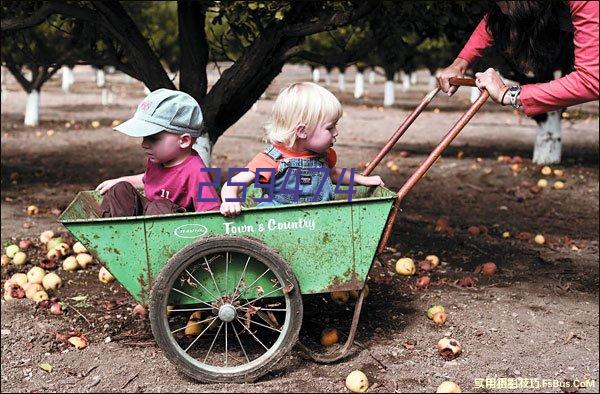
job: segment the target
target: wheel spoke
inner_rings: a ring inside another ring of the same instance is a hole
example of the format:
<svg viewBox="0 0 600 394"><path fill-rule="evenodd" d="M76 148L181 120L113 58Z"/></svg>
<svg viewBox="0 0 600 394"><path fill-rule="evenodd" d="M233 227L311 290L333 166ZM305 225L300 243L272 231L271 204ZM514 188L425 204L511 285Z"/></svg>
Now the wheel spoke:
<svg viewBox="0 0 600 394"><path fill-rule="evenodd" d="M261 323L259 323L251 319L249 319L250 323L254 323L255 324L263 327L268 328L279 333L283 332L281 331L283 330L279 330L271 326L266 325Z"/></svg>
<svg viewBox="0 0 600 394"><path fill-rule="evenodd" d="M245 350L241 341L238 334L237 329L236 331L235 326L232 322L232 328L234 331L236 337L244 355L248 363L250 362L250 361Z"/></svg>
<svg viewBox="0 0 600 394"><path fill-rule="evenodd" d="M211 292L194 277L186 268L185 272L200 286L213 298L216 300L220 297L213 296L215 295Z"/></svg>
<svg viewBox="0 0 600 394"><path fill-rule="evenodd" d="M223 325L223 322L222 322L218 329L214 339L213 340L209 349L203 361L203 363L206 363L206 361L215 343L218 336Z"/></svg>
<svg viewBox="0 0 600 394"><path fill-rule="evenodd" d="M241 275L237 284L236 285L233 293L233 297L235 297L239 287L243 278L249 262L251 258L251 256L248 256L248 258L245 264Z"/></svg>
<svg viewBox="0 0 600 394"><path fill-rule="evenodd" d="M190 326L203 323L207 321L216 319L218 317L209 317L207 319L190 324ZM186 325L183 327L170 332L172 333L170 334L174 334L185 329L188 325L187 322Z"/></svg>
<svg viewBox="0 0 600 394"><path fill-rule="evenodd" d="M284 288L283 286L279 288L271 291L271 292L264 294L259 297L244 304L237 308L242 308L246 306L247 305L252 304L257 301L275 292L283 289Z"/></svg>
<svg viewBox="0 0 600 394"><path fill-rule="evenodd" d="M264 350L268 350L269 348L264 345L256 336L249 328L247 330L254 339L266 349ZM236 320L241 324L244 329L246 329L246 328L242 322L236 316Z"/></svg>
<svg viewBox="0 0 600 394"><path fill-rule="evenodd" d="M212 305L206 302L201 300L198 298L188 294L178 289L173 287L173 290L182 294L199 302L208 306L212 309L213 307Z"/></svg>
<svg viewBox="0 0 600 394"><path fill-rule="evenodd" d="M270 311L285 312L288 310L286 309L276 309L272 308L254 307L259 311ZM242 306L238 308L249 309L249 308ZM255 301L250 301L253 302Z"/></svg>
<svg viewBox="0 0 600 394"><path fill-rule="evenodd" d="M214 320L217 318L215 317L207 326L192 342L185 350L186 354L188 351L196 342L209 328L214 322Z"/></svg>
<svg viewBox="0 0 600 394"><path fill-rule="evenodd" d="M222 294L218 287L209 263L205 256L204 255L205 264L206 262L207 269L211 276L212 280L219 295L218 299L219 298L222 298Z"/></svg>
<svg viewBox="0 0 600 394"><path fill-rule="evenodd" d="M227 368L228 360L228 322L225 322L225 365Z"/></svg>
<svg viewBox="0 0 600 394"><path fill-rule="evenodd" d="M225 260L226 264L225 273L225 292L224 296L227 297L228 295L228 272L229 256L229 252L226 252L226 256ZM226 363L227 361L227 356L226 358ZM227 324L226 327L227 329Z"/></svg>
<svg viewBox="0 0 600 394"><path fill-rule="evenodd" d="M246 287L245 287L241 293L236 297L232 300L232 302L240 298L242 294L244 294L245 293L247 289L251 288L254 284L268 272L270 271L270 268L267 268L267 270L252 282L253 283Z"/></svg>

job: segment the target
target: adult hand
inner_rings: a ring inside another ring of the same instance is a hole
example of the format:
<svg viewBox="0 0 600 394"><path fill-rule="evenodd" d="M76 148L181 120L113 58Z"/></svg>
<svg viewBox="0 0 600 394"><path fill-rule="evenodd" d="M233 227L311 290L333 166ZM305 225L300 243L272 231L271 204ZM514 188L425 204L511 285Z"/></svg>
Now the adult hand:
<svg viewBox="0 0 600 394"><path fill-rule="evenodd" d="M436 74L436 78L438 82L438 84L442 91L446 93L450 96L454 94L458 88L457 86L451 86L449 80L453 77L464 77L464 74L468 66L468 62L461 58L457 58L451 65L441 70Z"/></svg>
<svg viewBox="0 0 600 394"><path fill-rule="evenodd" d="M476 86L481 90L486 89L493 101L500 104L505 104L501 102L501 101L505 92L508 88L504 83L501 78L499 74L492 68L488 68L485 72L480 72L475 74L476 80Z"/></svg>

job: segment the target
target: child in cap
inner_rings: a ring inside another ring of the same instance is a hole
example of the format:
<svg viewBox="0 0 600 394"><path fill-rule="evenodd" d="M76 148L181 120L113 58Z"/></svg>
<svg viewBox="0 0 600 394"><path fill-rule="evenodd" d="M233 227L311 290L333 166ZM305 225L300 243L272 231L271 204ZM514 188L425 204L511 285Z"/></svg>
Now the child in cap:
<svg viewBox="0 0 600 394"><path fill-rule="evenodd" d="M314 83L305 82L293 84L281 91L275 102L270 120L266 128L266 137L268 144L263 152L254 157L246 166L249 170L236 174L229 183L242 183L248 184L254 180L258 168L261 182L270 182L271 172L275 174L274 188L271 202L262 202L256 206L261 207L285 204L333 200L335 196L332 180L337 182L342 170L335 166L337 159L336 153L332 147L338 135L337 124L342 115L341 104L333 94L326 89ZM237 216L241 211L241 203L224 201L228 198L236 198L241 187L225 184L221 191L222 204L219 211L225 216ZM354 183L369 186L384 186L383 182L379 176L366 176L354 174ZM300 192L297 198L281 191L296 190L298 179ZM324 172L313 170L327 166L331 176L323 181ZM350 180L350 172L346 171L341 183L347 185ZM300 172L299 176L286 176L286 172L291 170ZM264 168L274 170L265 173ZM321 183L323 188L318 190Z"/></svg>
<svg viewBox="0 0 600 394"><path fill-rule="evenodd" d="M199 183L211 182L209 174L201 171L205 166L204 162L192 147L196 139L200 136L203 117L199 104L189 95L183 92L166 89L158 89L147 96L139 105L132 119L121 124L113 129L133 137L143 137L141 145L147 155L146 173L107 180L102 183L95 189L104 195L101 207L103 217L111 217L164 214L191 211L203 211L218 210L220 202L198 202ZM202 186L202 199L218 199L218 195L214 187ZM143 187L145 192L145 198L135 189Z"/></svg>

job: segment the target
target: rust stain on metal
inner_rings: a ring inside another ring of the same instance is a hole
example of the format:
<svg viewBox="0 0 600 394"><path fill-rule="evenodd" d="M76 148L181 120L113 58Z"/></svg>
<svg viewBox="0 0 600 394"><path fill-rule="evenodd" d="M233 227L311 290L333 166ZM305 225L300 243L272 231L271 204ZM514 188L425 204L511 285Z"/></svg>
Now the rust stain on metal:
<svg viewBox="0 0 600 394"><path fill-rule="evenodd" d="M330 283L323 291L324 292L344 291L355 290L361 290L364 286L364 281L360 280L353 269L350 269L341 276L334 276Z"/></svg>

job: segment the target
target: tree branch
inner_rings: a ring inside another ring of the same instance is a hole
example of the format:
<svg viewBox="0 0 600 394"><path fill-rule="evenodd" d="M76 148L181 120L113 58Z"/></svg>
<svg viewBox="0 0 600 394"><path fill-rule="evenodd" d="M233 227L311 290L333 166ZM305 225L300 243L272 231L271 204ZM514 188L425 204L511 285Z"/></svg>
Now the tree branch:
<svg viewBox="0 0 600 394"><path fill-rule="evenodd" d="M205 21L206 5L201 2L186 0L182 0L177 3L180 52L186 56L181 56L180 65L180 90L185 91L201 103L206 94L208 82L206 68L208 60L209 47L206 39L205 26Z"/></svg>
<svg viewBox="0 0 600 394"><path fill-rule="evenodd" d="M339 27L344 26L356 20L361 18L375 10L380 5L380 1L368 0L360 5L355 11L349 13L339 12L324 18L321 18L313 22L293 24L283 29L283 34L290 37L303 37L323 31L333 30Z"/></svg>

